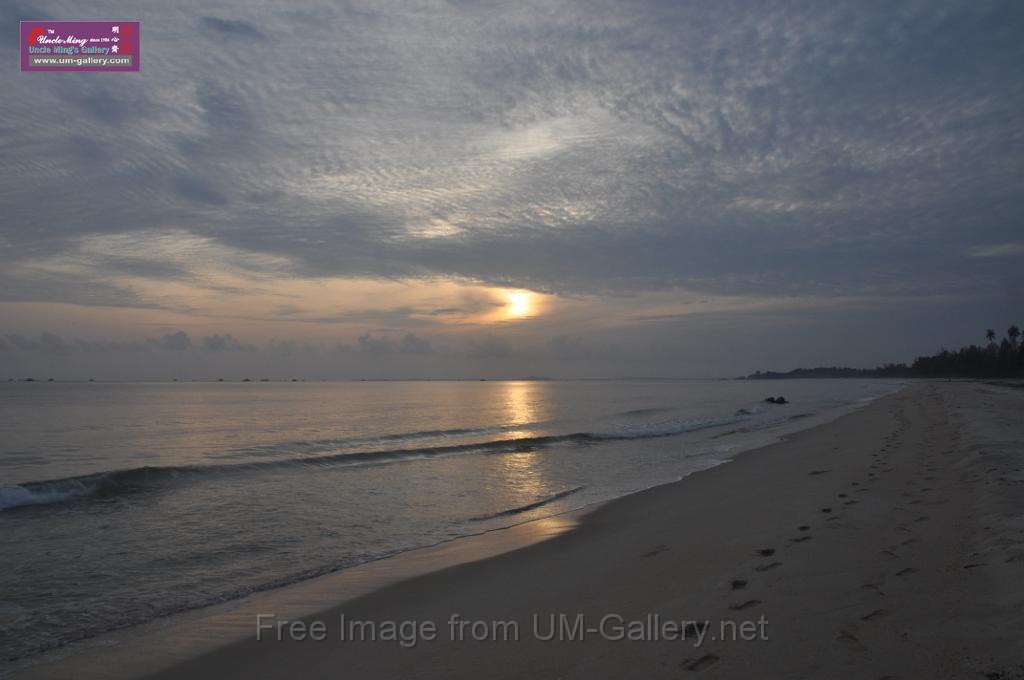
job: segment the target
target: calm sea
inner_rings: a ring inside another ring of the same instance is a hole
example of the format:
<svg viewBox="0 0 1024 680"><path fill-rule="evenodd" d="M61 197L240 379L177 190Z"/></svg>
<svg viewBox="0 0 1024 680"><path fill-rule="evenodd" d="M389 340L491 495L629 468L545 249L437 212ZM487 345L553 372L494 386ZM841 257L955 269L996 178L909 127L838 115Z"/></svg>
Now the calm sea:
<svg viewBox="0 0 1024 680"><path fill-rule="evenodd" d="M831 410L869 400L899 388L889 381L578 381L86 384L0 383L0 660L18 658L98 633L294 582L410 549L558 513L662 483L726 461L737 450L768 441ZM784 394L791 403L784 406L762 403L768 394Z"/></svg>

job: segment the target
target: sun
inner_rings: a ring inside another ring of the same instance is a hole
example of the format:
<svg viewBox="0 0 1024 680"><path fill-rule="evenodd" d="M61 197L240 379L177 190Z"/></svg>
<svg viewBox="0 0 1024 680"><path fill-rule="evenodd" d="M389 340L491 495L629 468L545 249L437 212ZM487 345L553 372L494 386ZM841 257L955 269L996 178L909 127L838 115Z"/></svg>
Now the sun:
<svg viewBox="0 0 1024 680"><path fill-rule="evenodd" d="M531 295L527 292L512 292L508 294L508 302L506 310L508 317L515 318L523 318L529 316L531 311Z"/></svg>

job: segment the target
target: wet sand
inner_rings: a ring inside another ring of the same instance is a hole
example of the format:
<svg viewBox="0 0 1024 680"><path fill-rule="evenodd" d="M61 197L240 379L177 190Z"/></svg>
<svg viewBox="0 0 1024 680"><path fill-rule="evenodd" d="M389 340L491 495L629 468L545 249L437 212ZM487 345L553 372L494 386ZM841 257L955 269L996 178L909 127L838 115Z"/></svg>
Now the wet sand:
<svg viewBox="0 0 1024 680"><path fill-rule="evenodd" d="M259 604L242 606L252 633L246 639L174 663L148 675L155 678L524 678L680 677L1024 678L1024 390L975 382L919 383L844 417L742 455L731 463L599 507L571 530L530 546L391 583L352 599L335 595L304 604L306 640L299 639L300 627L276 627L275 616L265 616L261 641L255 637ZM138 646L132 643L92 653L93 669L97 663L116 669L118 658L139 662ZM72 656L64 663L37 665L27 675L80 677L87 674ZM149 644L173 647L187 623L148 634ZM275 605L290 589L264 601L266 615L276 615L276 620L293 617ZM308 639L313 622L324 622L325 640ZM391 633L406 641L351 639Z"/></svg>

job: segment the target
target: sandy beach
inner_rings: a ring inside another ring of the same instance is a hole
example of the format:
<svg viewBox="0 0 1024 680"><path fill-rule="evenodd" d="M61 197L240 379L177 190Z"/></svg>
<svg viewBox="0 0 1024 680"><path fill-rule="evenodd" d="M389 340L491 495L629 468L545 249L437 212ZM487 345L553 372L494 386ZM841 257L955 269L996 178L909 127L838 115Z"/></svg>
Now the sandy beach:
<svg viewBox="0 0 1024 680"><path fill-rule="evenodd" d="M739 455L733 462L606 504L587 514L574 529L520 549L408 578L343 603L321 600L319 612L294 625L283 623L288 612L267 610L244 639L148 671L151 678L335 678L531 677L1018 678L1024 674L1024 464L1020 418L1024 389L980 382L920 382L833 422L798 433L777 444ZM138 639L27 668L24 676L87 677L91 669L138 669ZM144 644L172 649L181 630L209 625L199 618L143 636ZM286 601L289 588L274 597Z"/></svg>

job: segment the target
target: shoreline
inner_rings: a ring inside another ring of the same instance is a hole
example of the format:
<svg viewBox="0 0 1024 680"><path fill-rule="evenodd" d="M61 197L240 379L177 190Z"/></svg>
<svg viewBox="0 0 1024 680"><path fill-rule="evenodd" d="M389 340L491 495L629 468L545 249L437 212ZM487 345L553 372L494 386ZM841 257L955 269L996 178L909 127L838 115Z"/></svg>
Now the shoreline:
<svg viewBox="0 0 1024 680"><path fill-rule="evenodd" d="M90 667L98 676L112 677L108 664L114 659L120 672L115 677L136 677L170 667L170 673L218 674L227 662L234 671L249 660L260 659L254 668L266 671L268 662L286 656L312 674L323 673L335 662L359 662L371 676L406 657L466 656L466 650L478 654L481 644L437 644L399 653L379 642L358 647L285 641L273 649L248 639L226 644L240 626L253 630L252 612L271 609L278 619L317 618L317 612L366 611L377 618L402 612L394 592L414 593L400 601L412 601L421 613L437 613L437 604L421 603L426 583L452 588L453 574L468 572L476 578L503 568L502 563L520 563L538 553L548 562L571 561L589 541L598 540L618 547L629 538L616 535L607 541L610 527L620 534L624 525L641 528L648 533L663 533L670 511L649 516L652 506L672 511L673 496L714 486L737 486L737 476L749 474L764 455L785 456L786 449L803 449L799 442L822 437L870 411L874 419L892 417L882 405L890 400L906 400L928 389L928 383L917 383L885 397L788 434L771 434L779 442L730 454L730 464L717 465L685 477L592 506L411 551L285 587L101 637L122 639L112 647L109 640L76 642L65 659L45 659L14 670L12 677L90 677ZM668 561L677 546L662 542L633 557L639 566ZM536 642L525 641L513 647L544 659L557 652L558 643L539 648ZM697 666L725 669L721 656L710 652L691 659ZM752 597L726 611L758 613L763 601ZM681 566L691 580L708 579L707 572L690 564ZM545 580L564 582L563 570L541 569ZM809 533L790 538L795 546L818 537ZM494 613L508 609L508 603L490 598ZM733 553L735 535L715 552ZM582 589L578 602L592 600L593 590ZM692 611L711 608L697 596ZM586 641L585 647L609 645L609 641ZM829 470L808 479L832 477ZM764 570L773 573L785 563ZM641 597L619 599L626 604ZM775 553L779 548L757 548ZM53 657L65 656L57 649ZM441 624L446 617L433 617ZM758 451L758 456L742 455Z"/></svg>
<svg viewBox="0 0 1024 680"><path fill-rule="evenodd" d="M825 425L907 388L907 382L895 381L893 392L836 406L814 413L797 415L764 428L732 427L712 436L705 444L731 437L734 445L706 467L622 494L539 517L402 550L341 569L250 592L244 596L177 611L142 622L115 628L0 664L0 678L34 676L35 668L59 670L76 662L91 663L96 649L101 650L95 677L110 678L110 671L103 667L112 649L126 648L128 658L146 658L137 671L123 668L117 677L131 678L248 637L248 613L260 607L289 612L292 617L312 615L317 609L305 604L312 600L327 600L339 603L363 596L393 583L526 547L575 528L586 516L605 505L661 486L675 484L709 469L732 463L737 457L783 441L794 434ZM169 653L158 640L170 635L192 639L189 645L178 645ZM197 625L203 629L202 635L192 632ZM83 670L76 668L75 674L78 678Z"/></svg>

